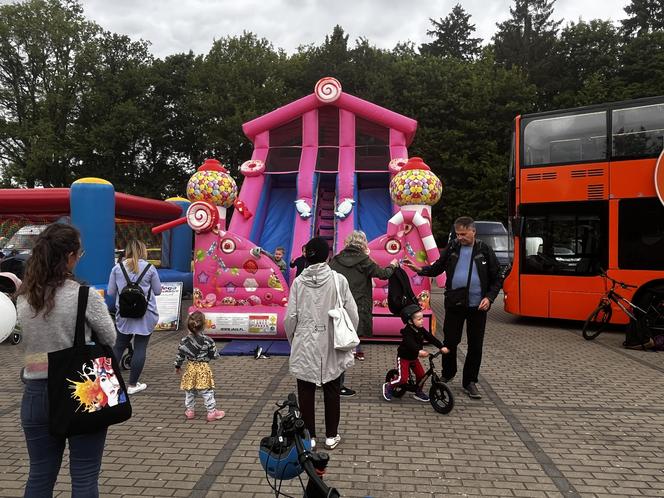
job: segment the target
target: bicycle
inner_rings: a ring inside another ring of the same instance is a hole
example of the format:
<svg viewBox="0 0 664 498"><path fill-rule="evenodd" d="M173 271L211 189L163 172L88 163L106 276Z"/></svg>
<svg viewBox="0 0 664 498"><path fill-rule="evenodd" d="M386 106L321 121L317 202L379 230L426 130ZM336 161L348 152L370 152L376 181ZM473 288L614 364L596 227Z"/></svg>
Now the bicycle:
<svg viewBox="0 0 664 498"><path fill-rule="evenodd" d="M654 304L652 300L645 309L624 297L615 290L616 285L623 289L638 288L636 286L614 279L603 271L599 274L603 277L606 289L607 280L611 282L611 286L600 299L599 304L587 318L582 329L582 334L585 340L593 340L604 331L612 316L613 311L611 303L615 303L636 325L652 332L664 333L664 299Z"/></svg>
<svg viewBox="0 0 664 498"><path fill-rule="evenodd" d="M432 377L431 386L429 390L429 400L434 410L442 414L447 414L454 408L454 397L452 392L435 370L434 360L443 353L439 351L428 355L429 363L429 368L418 384L411 370L409 373L409 378L407 382L403 384L397 384L392 387L392 396L396 398L401 398L407 392L416 392L422 390L424 385L429 378ZM399 370L395 369L391 369L386 373L385 381L388 383L399 377Z"/></svg>
<svg viewBox="0 0 664 498"><path fill-rule="evenodd" d="M283 481L298 477L306 498L337 498L341 495L336 489L327 485L322 478L329 461L328 453L313 451L311 439L299 411L299 407L294 393L290 393L284 403L276 403L278 408L274 411L271 436L262 438L259 449L259 457L266 474L266 480L277 496L291 496L281 492L281 485ZM304 471L309 478L306 488L299 476ZM275 483L270 482L269 477L274 477ZM282 411L287 409L287 415L282 415ZM280 481L278 487L276 480Z"/></svg>

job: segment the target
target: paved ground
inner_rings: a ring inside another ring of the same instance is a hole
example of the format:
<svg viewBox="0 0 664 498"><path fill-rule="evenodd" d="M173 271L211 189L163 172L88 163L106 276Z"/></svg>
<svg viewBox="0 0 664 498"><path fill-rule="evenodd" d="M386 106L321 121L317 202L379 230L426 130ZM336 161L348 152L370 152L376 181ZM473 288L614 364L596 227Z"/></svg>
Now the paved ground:
<svg viewBox="0 0 664 498"><path fill-rule="evenodd" d="M387 404L379 393L386 370L392 366L396 346L372 343L366 347L367 360L349 371L348 382L360 394L342 402L341 445L333 452L327 480L339 488L345 496L361 497L502 496L664 496L664 354L622 350L620 333L604 334L592 343L581 339L579 323L520 319L504 313L497 302L488 323L481 383L482 400L469 400L461 391L458 378L450 382L458 402L450 415L438 415L430 406L407 398ZM221 407L229 414L221 422L207 423L201 418L187 423L183 416L183 398L171 365L180 333L154 333L143 378L149 389L133 397L134 417L125 424L110 429L100 482L102 496L145 496L234 497L271 496L256 454L259 440L268 433L274 404L295 388L284 356L257 361L247 357L224 357L214 365ZM0 345L0 496L22 496L28 464L19 420L21 346ZM68 496L68 470L64 466L57 486L58 496ZM293 496L303 495L293 484L281 488ZM434 293L434 305L440 307L440 294ZM319 422L323 420L320 397Z"/></svg>

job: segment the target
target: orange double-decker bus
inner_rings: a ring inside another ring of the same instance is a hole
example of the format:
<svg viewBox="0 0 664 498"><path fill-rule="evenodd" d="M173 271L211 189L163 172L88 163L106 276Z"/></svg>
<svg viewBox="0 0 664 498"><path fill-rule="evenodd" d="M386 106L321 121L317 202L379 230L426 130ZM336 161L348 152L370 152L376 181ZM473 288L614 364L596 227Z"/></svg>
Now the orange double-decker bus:
<svg viewBox="0 0 664 498"><path fill-rule="evenodd" d="M638 286L636 294L631 290L620 291L627 298L653 294L648 290L661 289L664 284L664 206L663 197L664 96L519 116L515 119L509 179L509 223L514 245L513 267L504 283L505 311L524 316L585 320L598 303L604 291L604 282L598 271L605 270L611 277ZM627 316L616 308L611 319L616 323L627 323Z"/></svg>

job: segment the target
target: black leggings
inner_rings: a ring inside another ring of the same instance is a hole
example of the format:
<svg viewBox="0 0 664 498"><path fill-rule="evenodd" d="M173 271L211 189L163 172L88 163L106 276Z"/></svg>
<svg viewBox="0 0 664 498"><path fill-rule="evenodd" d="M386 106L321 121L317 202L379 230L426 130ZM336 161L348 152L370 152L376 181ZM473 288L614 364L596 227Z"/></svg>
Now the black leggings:
<svg viewBox="0 0 664 498"><path fill-rule="evenodd" d="M327 438L334 438L338 433L338 428L340 417L340 394L341 384L340 377L327 383L322 386L324 395L325 431ZM309 432L311 437L316 437L315 418L315 406L316 384L297 379L299 406L305 425Z"/></svg>

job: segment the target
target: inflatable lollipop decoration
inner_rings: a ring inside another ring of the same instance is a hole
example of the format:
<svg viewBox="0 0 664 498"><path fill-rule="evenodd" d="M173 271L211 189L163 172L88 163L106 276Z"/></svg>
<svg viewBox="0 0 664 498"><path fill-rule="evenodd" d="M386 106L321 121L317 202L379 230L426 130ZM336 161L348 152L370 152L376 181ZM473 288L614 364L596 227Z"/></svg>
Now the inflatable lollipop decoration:
<svg viewBox="0 0 664 498"><path fill-rule="evenodd" d="M151 230L155 234L188 222L192 229L199 233L207 232L218 226L224 230L226 225L226 209L234 204L237 197L238 189L235 180L230 176L225 168L216 159L206 159L204 163L190 179L187 185L187 196L192 202L188 209L185 217L155 227Z"/></svg>
<svg viewBox="0 0 664 498"><path fill-rule="evenodd" d="M342 88L340 82L336 79L332 77L326 77L319 80L316 84L314 89L314 93L319 101L328 104L338 100L342 93Z"/></svg>

